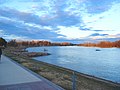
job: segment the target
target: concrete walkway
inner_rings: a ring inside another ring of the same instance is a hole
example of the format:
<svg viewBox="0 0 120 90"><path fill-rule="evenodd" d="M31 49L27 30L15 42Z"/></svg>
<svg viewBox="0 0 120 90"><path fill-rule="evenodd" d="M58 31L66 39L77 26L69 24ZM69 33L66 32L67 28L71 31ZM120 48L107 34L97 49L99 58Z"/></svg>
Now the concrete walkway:
<svg viewBox="0 0 120 90"><path fill-rule="evenodd" d="M16 63L9 58L5 56L2 55L2 61L0 63L0 90L63 90L62 88L56 85L40 76L39 76L36 74L26 69L20 65Z"/></svg>

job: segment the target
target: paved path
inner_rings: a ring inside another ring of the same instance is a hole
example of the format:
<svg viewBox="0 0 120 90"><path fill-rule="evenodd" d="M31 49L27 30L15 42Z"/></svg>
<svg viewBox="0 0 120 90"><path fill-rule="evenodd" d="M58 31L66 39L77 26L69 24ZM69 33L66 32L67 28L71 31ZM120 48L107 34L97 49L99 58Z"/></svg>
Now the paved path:
<svg viewBox="0 0 120 90"><path fill-rule="evenodd" d="M17 64L9 58L5 56L2 56L2 61L0 63L0 90L63 90L63 89L49 81L28 70L22 67L21 65Z"/></svg>

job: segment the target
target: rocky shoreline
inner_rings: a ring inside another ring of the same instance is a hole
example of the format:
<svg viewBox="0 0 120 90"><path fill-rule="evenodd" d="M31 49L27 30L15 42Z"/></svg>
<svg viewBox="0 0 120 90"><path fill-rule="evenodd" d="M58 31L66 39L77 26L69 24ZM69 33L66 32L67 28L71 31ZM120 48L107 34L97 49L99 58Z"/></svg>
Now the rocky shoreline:
<svg viewBox="0 0 120 90"><path fill-rule="evenodd" d="M12 54L19 56L30 57L34 57L43 56L52 55L50 53L44 52L29 52L25 49L28 47L9 47L9 50L7 47L6 51L7 50Z"/></svg>

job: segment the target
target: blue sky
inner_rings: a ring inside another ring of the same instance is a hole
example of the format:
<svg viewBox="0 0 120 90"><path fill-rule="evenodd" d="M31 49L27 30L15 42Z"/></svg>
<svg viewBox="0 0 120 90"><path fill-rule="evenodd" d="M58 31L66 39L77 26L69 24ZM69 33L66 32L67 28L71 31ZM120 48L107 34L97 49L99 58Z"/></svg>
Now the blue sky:
<svg viewBox="0 0 120 90"><path fill-rule="evenodd" d="M96 41L107 40L113 41L118 40L120 39L120 0L0 0L0 37L2 37L6 39L12 39L33 40L43 40L56 41L60 42L63 41L67 41L76 43L92 41L92 42Z"/></svg>

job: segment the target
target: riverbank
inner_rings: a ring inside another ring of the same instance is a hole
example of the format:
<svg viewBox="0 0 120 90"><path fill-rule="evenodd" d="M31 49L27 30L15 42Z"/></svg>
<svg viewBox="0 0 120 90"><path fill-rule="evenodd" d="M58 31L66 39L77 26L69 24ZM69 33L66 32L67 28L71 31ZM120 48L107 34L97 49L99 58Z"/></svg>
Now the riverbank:
<svg viewBox="0 0 120 90"><path fill-rule="evenodd" d="M50 53L44 52L28 52L26 49L26 47L14 47L16 48L12 47L8 47L10 48L6 48L5 50L7 53L7 51L11 53L12 54L19 56L23 56L28 58L31 57L31 58L34 57L43 56L52 55Z"/></svg>
<svg viewBox="0 0 120 90"><path fill-rule="evenodd" d="M4 54L15 60L17 62L21 64L31 70L46 78L59 85L67 90L72 90L72 76L74 71L69 69L64 68L54 65L53 65L46 63L38 61L31 59L31 57L25 56L21 53L21 50L25 49L23 47L21 48L17 48L9 47L4 50ZM91 76L77 72L75 72L76 80L76 86L77 90L120 90L120 84L111 82L106 80L101 79ZM17 51L21 54L16 54L15 51Z"/></svg>

